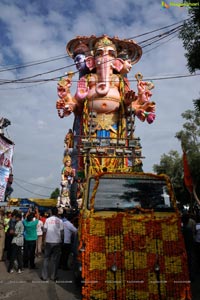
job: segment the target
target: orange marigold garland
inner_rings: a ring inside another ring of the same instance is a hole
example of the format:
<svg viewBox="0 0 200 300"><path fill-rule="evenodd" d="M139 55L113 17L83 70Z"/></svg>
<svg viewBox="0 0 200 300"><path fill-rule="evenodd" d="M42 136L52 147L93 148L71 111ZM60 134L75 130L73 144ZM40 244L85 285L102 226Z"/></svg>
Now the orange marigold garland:
<svg viewBox="0 0 200 300"><path fill-rule="evenodd" d="M82 228L87 228L87 230L83 230L81 235L85 243L85 250L82 254L83 270L82 274L84 282L83 293L83 300L108 300L112 299L125 300L159 299L159 293L163 299L178 300L182 292L187 286L187 294L191 296L190 292L187 266L184 251L183 238L177 234L177 226L180 226L180 221L176 214L166 217L164 220L155 216L152 219L152 213L141 215L137 215L120 213L107 216L101 216L91 213L89 219L82 219ZM169 249L173 247L173 251Z"/></svg>

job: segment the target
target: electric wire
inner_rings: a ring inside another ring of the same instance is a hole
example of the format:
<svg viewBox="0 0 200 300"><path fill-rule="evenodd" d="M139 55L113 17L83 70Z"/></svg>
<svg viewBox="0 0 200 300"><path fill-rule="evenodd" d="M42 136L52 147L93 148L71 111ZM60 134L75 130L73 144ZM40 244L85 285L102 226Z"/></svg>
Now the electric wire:
<svg viewBox="0 0 200 300"><path fill-rule="evenodd" d="M22 179L15 177L14 176L14 180L20 181L27 184L35 186L42 188L51 190L54 189L56 188L54 187L55 188L51 187L48 187L37 184L31 183Z"/></svg>
<svg viewBox="0 0 200 300"><path fill-rule="evenodd" d="M156 81L165 80L174 79L187 78L192 77L199 76L200 74L196 73L198 74L188 74L172 75L164 76L157 78L153 76L149 76L148 78L143 78L143 80ZM28 82L24 81L21 83L28 83L26 84L34 83L38 83L31 86L27 86L15 88L4 89L0 89L0 91L3 90L18 89L22 89L34 87L36 86L50 82L54 80L54 81L59 79L67 75L60 75L60 76L50 79L42 80L42 83L41 80ZM129 77L129 82L135 82L138 80L134 79L130 79ZM78 80L72 80L72 83L78 82Z"/></svg>
<svg viewBox="0 0 200 300"><path fill-rule="evenodd" d="M34 87L39 87L37 86L43 85L49 82L41 82L39 83L34 84L30 83L27 83L26 86L14 87L4 88L0 88L0 91L16 90L26 89Z"/></svg>
<svg viewBox="0 0 200 300"><path fill-rule="evenodd" d="M28 63L20 65L12 65L9 67L2 69L0 69L0 73L2 72L18 69L29 67L37 65L44 64L50 62L51 62L62 59L69 57L69 56L65 54L65 55L60 56L56 56L56 59L55 57L51 58L43 59L45 60L40 60L33 62Z"/></svg>
<svg viewBox="0 0 200 300"><path fill-rule="evenodd" d="M65 59L69 57L69 55L63 54L65 55L61 55L53 57L52 57L45 59L38 60L30 62L25 63L27 64L17 65L11 65L6 68L0 68L0 73L17 69L20 69L33 66L38 65L45 63L52 62L57 60L64 59L65 57ZM171 27L183 21L180 21L173 24L157 29L151 31L134 37L130 37L127 39L134 39L134 38L143 36L154 32L159 31L166 28ZM142 43L144 42L146 41L142 41Z"/></svg>
<svg viewBox="0 0 200 300"><path fill-rule="evenodd" d="M26 77L13 80L5 80L4 78L4 82L1 83L0 81L0 85L8 83L23 82L24 82L24 80L35 78L40 76L48 74L62 70L70 67L75 65L76 64L72 64L70 65L59 68L49 71L44 72L39 74L31 75L33 76L28 76Z"/></svg>
<svg viewBox="0 0 200 300"><path fill-rule="evenodd" d="M157 42L173 34L178 32L180 29L181 28L177 28L174 30L168 31L167 36L165 35L167 34L159 35L160 36L156 37L156 41L155 38L151 38L147 40L149 41L151 40L153 41L149 43L144 45L144 46L141 47L143 48L147 47L151 45L152 45L152 44Z"/></svg>
<svg viewBox="0 0 200 300"><path fill-rule="evenodd" d="M15 181L13 181L13 185L14 184L21 188L21 189L26 191L27 192L40 196L49 198L49 196L38 193L31 191L30 190L25 188Z"/></svg>
<svg viewBox="0 0 200 300"><path fill-rule="evenodd" d="M142 36L147 35L151 33L153 33L157 31L158 31L171 27L180 23L182 23L192 18L188 18L186 19L185 19L181 21L179 21L170 25L165 26L161 28L150 31L146 33L141 34L136 36L131 37L128 39L134 39Z"/></svg>
<svg viewBox="0 0 200 300"><path fill-rule="evenodd" d="M0 72L2 72L10 70L17 69L21 68L35 65L44 63L51 62L56 60L66 58L70 56L68 55L61 55L63 56L58 56L51 58L43 60L39 60L35 62L31 62L23 65L19 65L8 67L9 68L0 69ZM141 44L144 43L150 40L154 39L163 35L166 35L172 31L177 30L175 29L179 29L184 25L180 25L174 28L169 31L162 33L140 42L137 43ZM189 19L185 19L185 20L177 22L173 24L157 29L154 30L140 35L136 36L137 37L143 36L149 34L153 32L159 31L166 28L171 27L182 22ZM132 39L136 37L130 37L127 39ZM146 46L148 46L147 44ZM68 67L70 67L69 65Z"/></svg>
<svg viewBox="0 0 200 300"><path fill-rule="evenodd" d="M3 85L11 83L11 84L16 83L44 83L50 81L56 80L64 76L62 75L55 77L46 79L34 80L28 81L31 79L54 72L60 71L60 70L74 66L75 66L75 64L71 64L66 66L49 71L38 74L33 75L22 78L11 80L6 79L2 80L1 79L0 85ZM183 26L184 25L180 25L168 31L150 38L140 42L140 44L145 43L151 41L150 43L144 44L143 48L151 45L154 43L156 43L162 39L163 39L169 36L170 35L175 33L180 30L181 26ZM174 24L163 27L165 28L173 26L173 25ZM153 48L156 48L160 46L160 44L155 47ZM77 71L73 73L75 74L79 72ZM162 29L158 29L155 31L160 30ZM153 49L152 47L151 52ZM179 23L181 22L176 22Z"/></svg>
<svg viewBox="0 0 200 300"><path fill-rule="evenodd" d="M142 80L155 81L161 80L174 79L184 78L191 77L200 76L200 74L186 74L184 75L178 75L172 76L174 75L170 76L160 77L156 78L155 76L155 78L151 77L145 78ZM128 80L131 81L137 81L135 80Z"/></svg>
<svg viewBox="0 0 200 300"><path fill-rule="evenodd" d="M175 33L175 35L171 37L169 37L171 38L167 40L162 42L162 43L159 44L155 46L144 52L143 51L143 55L144 55L161 46L167 43L178 36L178 33Z"/></svg>
<svg viewBox="0 0 200 300"><path fill-rule="evenodd" d="M40 64L46 63L62 59L70 57L68 56L70 55L63 54L61 55L59 55L51 57L44 59L37 60L35 61L25 63L27 64L17 65L10 65L9 67L0 69L0 72L9 71L11 70L24 68L37 65ZM142 34L127 38L128 39L132 39L143 36L159 31L173 26L183 22L187 21L192 18L188 18L177 22L160 28L150 31L147 32Z"/></svg>

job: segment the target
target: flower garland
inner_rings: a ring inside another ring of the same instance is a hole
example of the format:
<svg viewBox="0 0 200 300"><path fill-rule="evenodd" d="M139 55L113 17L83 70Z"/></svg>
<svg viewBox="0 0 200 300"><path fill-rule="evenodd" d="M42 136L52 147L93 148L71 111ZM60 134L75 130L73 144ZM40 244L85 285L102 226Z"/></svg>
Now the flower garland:
<svg viewBox="0 0 200 300"><path fill-rule="evenodd" d="M184 241L181 232L180 215L175 205L175 201L168 178L164 175L160 175L137 173L134 174L143 178L148 177L163 179L167 182L169 192L170 190L172 202L175 208L175 212L165 213L159 213L149 209L143 209L138 207L133 210L126 212L114 212L94 213L94 207L95 197L98 187L100 177L104 175L101 173L95 175L96 181L90 201L90 211L86 210L81 212L79 233L80 235L80 247L85 249L81 252L82 270L82 275L84 283L82 291L83 300L150 300L178 300L191 300L191 294L187 262L187 258L184 246Z"/></svg>
<svg viewBox="0 0 200 300"><path fill-rule="evenodd" d="M82 275L84 280L83 293L83 300L95 299L96 300L108 300L112 299L125 300L131 300L156 299L160 300L159 293L161 294L162 299L171 300L183 299L183 290L187 291L187 297L191 300L191 296L187 266L186 256L184 249L183 239L179 232L180 221L176 213L162 219L154 213L154 219L151 212L145 215L135 215L127 213L114 213L107 216L100 216L92 213L89 218L82 219L82 229L81 236L85 243L85 250L82 254L82 260L83 268ZM159 267L159 274L155 270L156 262Z"/></svg>

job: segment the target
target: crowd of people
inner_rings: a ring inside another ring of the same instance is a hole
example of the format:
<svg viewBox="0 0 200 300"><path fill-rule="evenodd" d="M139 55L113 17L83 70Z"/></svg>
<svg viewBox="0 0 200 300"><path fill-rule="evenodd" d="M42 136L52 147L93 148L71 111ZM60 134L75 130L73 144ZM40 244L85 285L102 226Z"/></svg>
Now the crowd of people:
<svg viewBox="0 0 200 300"><path fill-rule="evenodd" d="M53 207L49 213L41 214L36 206L36 209L29 208L26 214L24 214L18 210L10 211L5 212L3 209L0 209L0 261L4 260L7 266L8 273L13 273L15 270L20 274L25 268L36 269L35 258L38 257L43 257L43 262L40 274L41 280L57 280L58 268L68 269L68 257L71 251L73 238L77 235L77 228L67 218L65 211L62 215L58 214L58 207Z"/></svg>
<svg viewBox="0 0 200 300"><path fill-rule="evenodd" d="M30 208L24 216L19 210L9 211L6 212L2 209L0 209L0 261L4 260L7 266L8 273L13 273L15 269L20 274L25 268L36 269L35 258L38 257L43 257L43 262L40 274L41 280L57 280L57 275L59 267L67 271L68 267L68 262L69 254L73 251L72 246L73 240L76 240L77 236L77 227L68 219L64 210L62 215L60 214L58 208L54 207L49 214L41 214L37 208L33 210ZM194 281L196 276L200 274L200 214L193 215L185 211L182 215L182 229L188 260L189 271L191 280Z"/></svg>

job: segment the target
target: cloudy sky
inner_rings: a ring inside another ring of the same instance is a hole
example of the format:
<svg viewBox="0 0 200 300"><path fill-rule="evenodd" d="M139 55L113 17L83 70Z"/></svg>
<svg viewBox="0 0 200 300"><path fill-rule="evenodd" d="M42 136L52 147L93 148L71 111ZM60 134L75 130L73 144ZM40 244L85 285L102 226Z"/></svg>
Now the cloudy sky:
<svg viewBox="0 0 200 300"><path fill-rule="evenodd" d="M71 59L66 57L66 43L78 35L100 35L105 34L122 38L134 38L143 48L143 55L140 61L134 66L129 74L132 89L135 89L134 75L141 71L145 78L152 79L155 85L152 99L157 105L157 116L155 122L151 125L137 121L135 134L141 138L143 148L144 162L144 171L151 172L153 165L159 163L161 155L173 149L180 151L180 146L174 134L181 129L184 121L180 115L187 109L193 109L192 100L199 97L199 76L194 76L183 78L161 79L169 76L188 75L182 42L178 37L178 32L168 35L157 43L143 42L151 37L165 32L180 25L182 21L188 17L187 8L173 7L166 9L161 6L161 1L111 0L47 0L14 0L10 1L0 0L0 29L1 33L0 70L0 117L8 118L12 124L5 131L5 135L15 142L13 171L14 175L13 192L12 197L26 197L39 198L48 197L55 188L59 186L65 135L73 123L73 116L62 119L58 118L55 106L57 98L57 78L61 77L66 72L76 70ZM138 36L173 24L177 24L151 34ZM16 80L25 78L17 83Z"/></svg>

